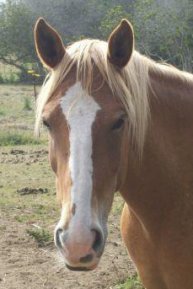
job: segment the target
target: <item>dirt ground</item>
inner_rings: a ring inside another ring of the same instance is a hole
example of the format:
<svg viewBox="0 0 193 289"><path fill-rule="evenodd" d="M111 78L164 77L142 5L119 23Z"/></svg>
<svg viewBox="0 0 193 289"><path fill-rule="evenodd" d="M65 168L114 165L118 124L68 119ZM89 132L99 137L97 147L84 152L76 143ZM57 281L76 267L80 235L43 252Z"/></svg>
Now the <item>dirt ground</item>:
<svg viewBox="0 0 193 289"><path fill-rule="evenodd" d="M120 197L116 197L114 208L109 218L109 236L104 254L98 268L91 272L72 272L66 269L64 265L59 258L56 250L52 241L49 245L42 247L38 247L37 242L27 233L27 229L31 226L31 222L23 221L18 222L15 217L22 217L25 212L29 218L32 213L30 210L33 206L31 200L35 200L36 196L32 199L27 196L19 196L21 202L20 207L17 206L8 199L9 190L13 199L18 193L11 187L16 186L19 190L27 181L18 181L22 174L26 179L30 172L37 170L37 174L40 174L35 165L40 165L43 169L44 163L47 163L47 156L45 150L41 150L25 148L15 150L11 149L1 149L0 154L0 199L4 200L4 207L1 201L0 212L0 288L5 289L81 289L100 289L105 288L113 289L118 288L118 284L134 273L134 268L129 258L121 240L119 226L120 212L116 212L116 202L120 202ZM45 184L46 182L42 176L34 176L28 179L28 185L35 182ZM54 229L53 223L49 227L52 233ZM48 168L42 170L45 177ZM26 203L23 204L24 197ZM12 178L16 181L13 183ZM54 187L54 182L52 178L53 185Z"/></svg>

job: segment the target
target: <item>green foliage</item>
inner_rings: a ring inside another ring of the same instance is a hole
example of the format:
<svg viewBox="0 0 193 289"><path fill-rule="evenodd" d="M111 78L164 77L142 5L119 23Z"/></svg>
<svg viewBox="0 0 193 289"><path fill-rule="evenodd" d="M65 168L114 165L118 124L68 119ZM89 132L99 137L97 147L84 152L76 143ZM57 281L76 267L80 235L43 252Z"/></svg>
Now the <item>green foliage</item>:
<svg viewBox="0 0 193 289"><path fill-rule="evenodd" d="M11 55L18 54L18 57L23 56L23 54L27 53L27 56L30 57L28 49L32 46L32 39L31 41L32 30L28 28L30 23L31 15L29 11L26 6L22 5L19 1L14 1L10 0L5 2L6 3L2 6L1 15L1 33L3 37L3 41L1 43L1 55L5 55L8 53Z"/></svg>
<svg viewBox="0 0 193 289"><path fill-rule="evenodd" d="M41 16L45 17L61 34L65 44L85 37L92 38L100 38L107 39L109 35L122 18L126 18L133 24L135 33L136 47L143 53L147 54L156 59L162 59L187 70L193 71L193 35L192 31L193 17L193 9L192 0L170 0L166 1L156 0L110 0L112 1L104 0L55 0L53 4L52 0L8 0L0 4L0 62L7 63L15 66L20 69L21 73L13 76L4 78L0 70L0 83L12 82L21 81L26 81L34 82L34 78L26 73L28 69L34 69L38 74L43 75L43 71L37 60L33 40L33 27L36 19ZM40 79L35 81L42 81Z"/></svg>
<svg viewBox="0 0 193 289"><path fill-rule="evenodd" d="M137 49L138 49L143 53L149 55L157 60L163 59L168 62L188 71L193 71L193 36L192 32L193 16L193 6L190 0L181 1L177 0L173 1L168 1L165 5L163 2L154 0L136 0L130 2L125 6L118 5L111 8L106 14L101 23L100 30L103 36L107 37L119 21L124 17L130 20L134 28Z"/></svg>
<svg viewBox="0 0 193 289"><path fill-rule="evenodd" d="M9 65L1 64L0 62L0 84L5 84L18 83L18 82L20 78L19 72L20 73L19 69L13 67ZM1 47L1 43L0 45Z"/></svg>
<svg viewBox="0 0 193 289"><path fill-rule="evenodd" d="M22 1L8 0L1 4L0 9L0 40L0 62L6 64L12 65L16 67L20 70L20 74L12 74L9 76L5 76L3 78L0 70L2 84L3 83L14 83L19 80L28 80L28 77L26 65L28 62L33 63L37 60L34 48L33 33L33 27L36 16L32 14L28 7L22 3Z"/></svg>
<svg viewBox="0 0 193 289"><path fill-rule="evenodd" d="M141 283L137 274L133 275L133 276L128 278L125 282L117 286L116 289L144 289L144 288L141 284Z"/></svg>
<svg viewBox="0 0 193 289"><path fill-rule="evenodd" d="M124 9L121 5L119 5L112 7L107 13L105 16L105 17L101 22L101 26L100 24L99 30L104 38L107 38L111 32L113 28L117 26L122 18L127 18L128 15Z"/></svg>
<svg viewBox="0 0 193 289"><path fill-rule="evenodd" d="M52 235L47 230L39 228L36 228L32 229L27 229L26 232L27 232L29 236L33 237L36 241L39 247L42 247L48 245L52 239Z"/></svg>
<svg viewBox="0 0 193 289"><path fill-rule="evenodd" d="M4 75L0 73L0 84L15 84L19 82L19 75L13 72L13 73L8 74L4 74Z"/></svg>

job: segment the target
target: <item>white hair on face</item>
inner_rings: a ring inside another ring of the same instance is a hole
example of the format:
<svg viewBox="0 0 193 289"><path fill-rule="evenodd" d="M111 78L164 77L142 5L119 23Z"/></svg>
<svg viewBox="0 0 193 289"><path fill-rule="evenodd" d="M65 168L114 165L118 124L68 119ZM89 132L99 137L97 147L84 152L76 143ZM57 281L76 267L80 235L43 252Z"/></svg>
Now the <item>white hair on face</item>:
<svg viewBox="0 0 193 289"><path fill-rule="evenodd" d="M70 154L69 161L69 167L71 175L72 182L71 193L71 204L79 204L76 208L76 218L83 220L86 224L91 218L91 214L89 217L87 213L91 213L91 199L93 186L92 181L93 170L92 153L92 126L95 120L97 112L100 110L100 107L94 99L90 96L87 93L82 87L81 83L78 82L68 89L66 93L61 99L61 108L66 120L69 127Z"/></svg>

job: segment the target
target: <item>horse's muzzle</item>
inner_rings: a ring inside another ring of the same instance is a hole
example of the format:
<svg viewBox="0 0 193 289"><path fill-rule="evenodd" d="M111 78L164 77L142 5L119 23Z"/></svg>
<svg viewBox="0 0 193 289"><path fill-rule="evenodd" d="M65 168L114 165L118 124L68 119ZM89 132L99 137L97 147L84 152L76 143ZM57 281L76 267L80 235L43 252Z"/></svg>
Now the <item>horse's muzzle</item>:
<svg viewBox="0 0 193 289"><path fill-rule="evenodd" d="M104 243L105 243L103 235L99 228L95 228L90 230L86 230L82 232L80 232L81 236L77 234L73 234L73 232L67 231L61 228L57 228L55 232L55 243L57 247L62 255L66 264L67 268L71 270L81 271L85 271L92 270L96 267L99 261L104 249Z"/></svg>

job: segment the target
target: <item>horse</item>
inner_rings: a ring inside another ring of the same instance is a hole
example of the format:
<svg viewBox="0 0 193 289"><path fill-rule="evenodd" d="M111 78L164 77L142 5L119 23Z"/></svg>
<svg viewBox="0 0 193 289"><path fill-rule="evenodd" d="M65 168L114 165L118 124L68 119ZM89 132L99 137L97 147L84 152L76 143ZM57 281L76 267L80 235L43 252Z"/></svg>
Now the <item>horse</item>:
<svg viewBox="0 0 193 289"><path fill-rule="evenodd" d="M57 197L61 205L61 216L54 233L55 243L67 267L72 270L81 270L88 271L96 268L103 253L107 235L107 223L115 192L119 191L125 201L121 218L121 234L129 254L135 265L144 287L148 289L193 289L193 75L187 72L183 72L172 66L154 61L136 51L133 28L129 21L123 19L110 35L107 42L95 39L84 39L65 47L59 33L42 18L35 23L34 34L36 51L43 65L50 71L43 85L37 100L35 131L38 135L42 122L49 130L49 155L51 166L56 176Z"/></svg>

